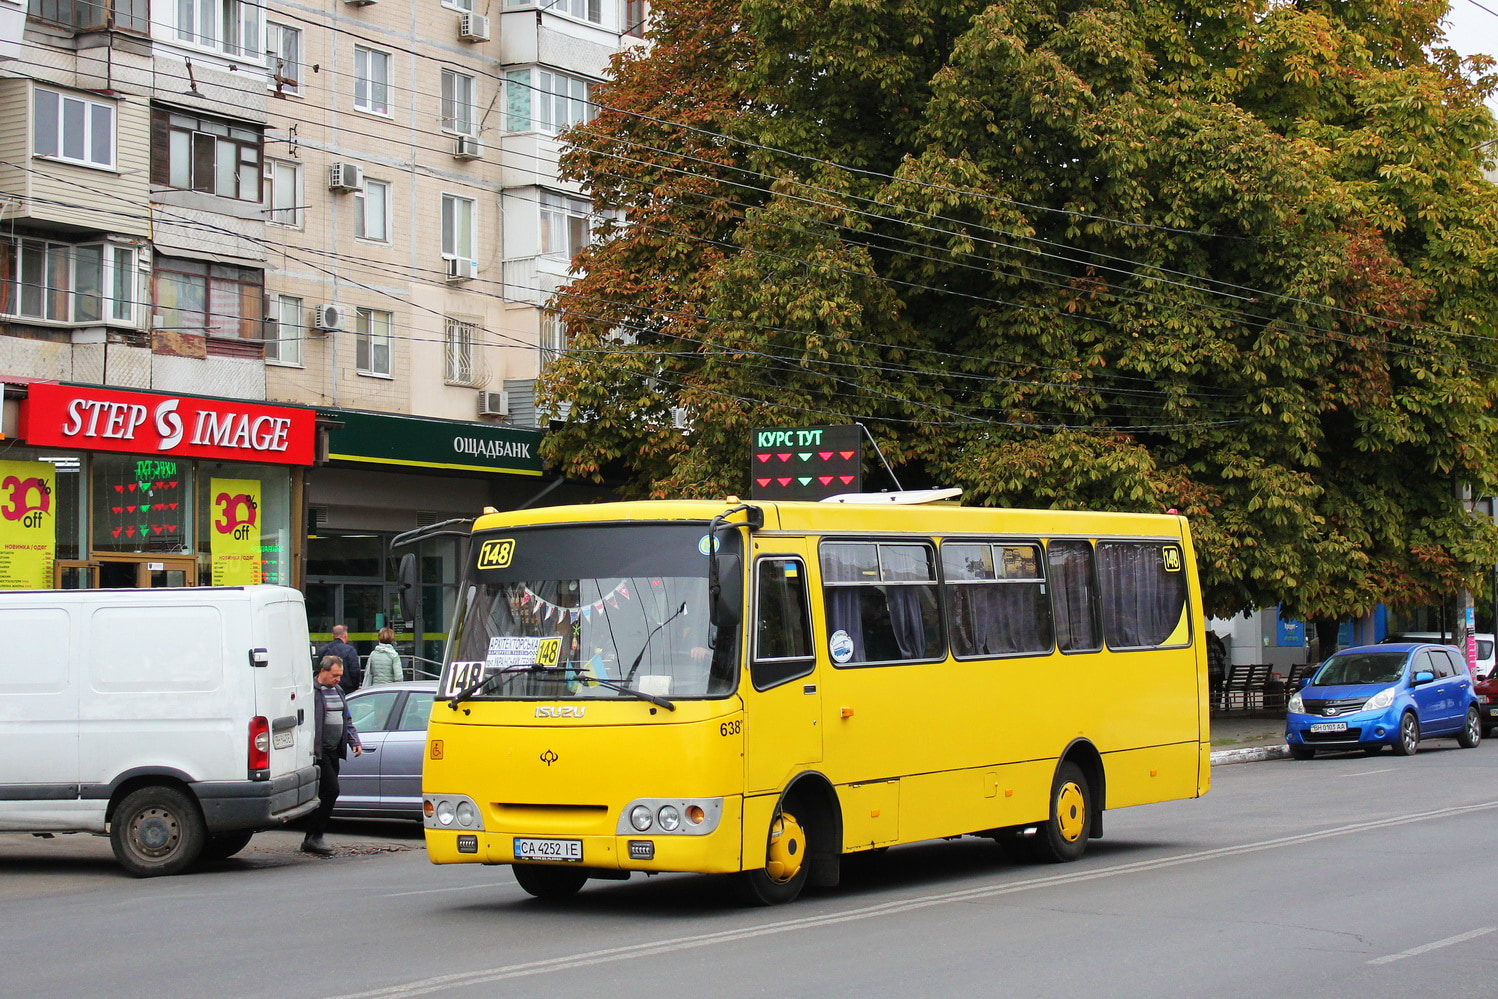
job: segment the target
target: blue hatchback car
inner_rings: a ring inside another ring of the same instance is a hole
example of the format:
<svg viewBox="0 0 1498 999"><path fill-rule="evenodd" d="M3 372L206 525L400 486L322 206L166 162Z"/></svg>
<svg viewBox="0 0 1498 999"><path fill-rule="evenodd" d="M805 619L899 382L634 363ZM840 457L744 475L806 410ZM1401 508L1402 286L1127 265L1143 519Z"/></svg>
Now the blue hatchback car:
<svg viewBox="0 0 1498 999"><path fill-rule="evenodd" d="M1399 756L1415 754L1423 737L1452 737L1466 749L1479 745L1484 724L1472 678L1456 649L1414 642L1355 647L1337 652L1326 660L1288 702L1285 738L1294 759L1311 759L1318 749L1343 751L1360 749L1373 755L1389 744Z"/></svg>

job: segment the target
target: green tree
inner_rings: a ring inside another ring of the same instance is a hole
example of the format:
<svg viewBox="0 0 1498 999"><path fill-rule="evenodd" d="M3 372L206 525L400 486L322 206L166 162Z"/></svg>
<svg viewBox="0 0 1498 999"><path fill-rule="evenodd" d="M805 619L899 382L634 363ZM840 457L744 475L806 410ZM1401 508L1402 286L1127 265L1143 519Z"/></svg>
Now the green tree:
<svg viewBox="0 0 1498 999"><path fill-rule="evenodd" d="M1472 517L1459 492L1498 489L1498 464L1487 445L1495 426L1498 195L1481 174L1496 127L1483 102L1494 86L1490 63L1435 49L1444 2L1396 0L1200 3L913 0L661 0L651 49L620 57L595 122L573 132L563 168L621 217L578 262L586 274L557 297L573 347L543 378L543 396L573 402L571 421L542 445L552 465L583 478L616 475L626 496L746 493L748 429L763 424L864 422L907 486L961 485L968 503L1183 511L1194 523L1210 612L1225 613L1279 602L1290 614L1321 618L1365 611L1376 602L1417 603L1483 580L1498 554L1498 534ZM671 428L669 407L686 406L694 422L688 435Z"/></svg>

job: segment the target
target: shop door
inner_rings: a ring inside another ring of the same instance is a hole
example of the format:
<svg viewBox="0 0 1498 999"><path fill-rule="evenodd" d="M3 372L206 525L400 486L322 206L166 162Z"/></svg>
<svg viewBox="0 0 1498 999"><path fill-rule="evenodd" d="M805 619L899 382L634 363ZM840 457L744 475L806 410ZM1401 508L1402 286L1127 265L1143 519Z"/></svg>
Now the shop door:
<svg viewBox="0 0 1498 999"><path fill-rule="evenodd" d="M104 554L99 553L92 561L91 565L96 566L96 585L101 588L147 588L197 586L196 559L192 555L133 554L129 555Z"/></svg>

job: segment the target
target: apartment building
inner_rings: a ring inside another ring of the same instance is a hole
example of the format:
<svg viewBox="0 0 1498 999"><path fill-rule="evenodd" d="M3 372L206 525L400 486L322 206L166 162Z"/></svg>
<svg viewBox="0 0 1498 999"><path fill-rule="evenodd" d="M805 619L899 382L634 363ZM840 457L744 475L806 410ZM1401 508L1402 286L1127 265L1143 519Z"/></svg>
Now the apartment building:
<svg viewBox="0 0 1498 999"><path fill-rule="evenodd" d="M152 585L267 580L304 585L318 626L344 620L359 637L395 623L391 536L424 523L578 495L547 477L535 448L552 414L535 412L532 385L543 364L566 344L562 326L544 307L595 223L588 202L556 176L559 130L591 116L589 92L621 45L638 43L647 10L636 0L157 0L0 0L0 384L5 393L0 482L28 483L30 499L0 496L0 586ZM456 541L422 546L426 635L441 627L455 575ZM27 510L28 528L4 518L4 509Z"/></svg>

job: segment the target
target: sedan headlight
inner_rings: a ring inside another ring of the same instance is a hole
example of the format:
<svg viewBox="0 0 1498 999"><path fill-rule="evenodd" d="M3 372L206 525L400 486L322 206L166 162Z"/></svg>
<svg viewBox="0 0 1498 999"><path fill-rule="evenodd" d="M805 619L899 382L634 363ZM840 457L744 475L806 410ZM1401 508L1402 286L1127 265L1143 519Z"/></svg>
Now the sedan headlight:
<svg viewBox="0 0 1498 999"><path fill-rule="evenodd" d="M1303 701L1300 691L1291 695L1287 703L1287 713L1304 713Z"/></svg>
<svg viewBox="0 0 1498 999"><path fill-rule="evenodd" d="M1395 687L1388 687L1371 697L1363 706L1361 710L1366 711L1373 711L1386 709L1393 704L1396 691Z"/></svg>

